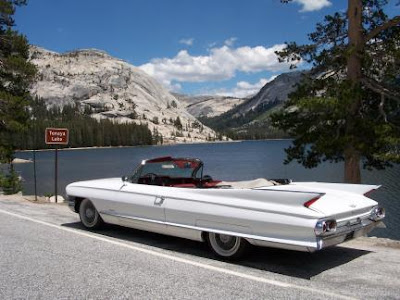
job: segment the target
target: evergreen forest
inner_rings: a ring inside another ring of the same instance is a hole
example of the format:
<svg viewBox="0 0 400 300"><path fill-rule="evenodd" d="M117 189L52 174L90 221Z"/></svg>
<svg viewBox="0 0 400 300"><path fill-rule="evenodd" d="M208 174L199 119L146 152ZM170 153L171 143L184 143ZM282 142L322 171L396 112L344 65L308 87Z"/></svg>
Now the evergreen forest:
<svg viewBox="0 0 400 300"><path fill-rule="evenodd" d="M13 135L14 144L17 149L41 149L50 148L45 143L45 129L50 127L63 128L69 129L69 141L68 145L62 147L123 146L146 145L152 144L152 134L146 125L140 125L132 123L119 124L108 119L104 119L99 121L90 116L90 110L86 110L82 113L78 106L70 105L66 105L61 108L55 106L48 108L43 100L37 98L32 101L30 107L31 119L29 120L28 129L22 132L18 132Z"/></svg>

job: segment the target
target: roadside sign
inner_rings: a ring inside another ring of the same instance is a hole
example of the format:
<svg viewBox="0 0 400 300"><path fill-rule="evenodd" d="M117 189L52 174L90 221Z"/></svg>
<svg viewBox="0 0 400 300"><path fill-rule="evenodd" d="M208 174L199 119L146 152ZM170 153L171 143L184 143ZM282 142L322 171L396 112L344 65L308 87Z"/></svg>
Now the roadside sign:
<svg viewBox="0 0 400 300"><path fill-rule="evenodd" d="M66 128L46 128L45 133L45 143L49 145L67 145L69 140L69 130ZM58 184L58 150L56 146L55 148L55 201L57 204Z"/></svg>
<svg viewBox="0 0 400 300"><path fill-rule="evenodd" d="M67 145L69 140L69 130L65 128L46 128L45 135L45 143L51 145Z"/></svg>

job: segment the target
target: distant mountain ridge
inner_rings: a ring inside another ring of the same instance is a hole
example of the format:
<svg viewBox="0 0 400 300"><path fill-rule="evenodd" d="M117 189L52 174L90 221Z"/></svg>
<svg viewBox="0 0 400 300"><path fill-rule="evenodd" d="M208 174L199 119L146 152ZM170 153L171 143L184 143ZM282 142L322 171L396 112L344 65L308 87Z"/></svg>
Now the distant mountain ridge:
<svg viewBox="0 0 400 300"><path fill-rule="evenodd" d="M48 106L57 106L61 107L67 104L78 105L82 111L88 108L92 111L91 116L96 119L102 119L107 118L119 123L128 123L147 124L150 130L162 134L164 141L173 143L178 142L202 142L216 137L216 133L208 127L201 124L194 116L187 112L184 105L173 95L154 79L138 68L122 60L115 58L100 50L94 49L82 49L61 54L34 46L30 48L31 60L38 68L38 81L31 87L31 93L43 99Z"/></svg>
<svg viewBox="0 0 400 300"><path fill-rule="evenodd" d="M246 139L255 139L277 137L282 137L283 133L277 131L271 127L268 121L268 117L271 112L280 107L288 100L288 95L295 91L297 85L301 80L304 72L300 71L280 74L273 80L265 84L257 94L229 110L218 116L209 118L205 117L200 117L201 121L215 130L228 134L231 138Z"/></svg>
<svg viewBox="0 0 400 300"><path fill-rule="evenodd" d="M209 95L193 96L175 93L172 93L180 102L186 106L187 111L196 117L214 117L218 116L227 111L246 101L246 99L242 98L233 97L225 96Z"/></svg>
<svg viewBox="0 0 400 300"><path fill-rule="evenodd" d="M303 72L299 71L295 71L293 72L285 73L281 74L271 81L265 84L257 94L249 99L237 108L237 112L242 114L247 113L252 110L254 110L263 105L267 105L271 103L279 104L284 103L288 99L288 95L296 89L296 85L300 82Z"/></svg>

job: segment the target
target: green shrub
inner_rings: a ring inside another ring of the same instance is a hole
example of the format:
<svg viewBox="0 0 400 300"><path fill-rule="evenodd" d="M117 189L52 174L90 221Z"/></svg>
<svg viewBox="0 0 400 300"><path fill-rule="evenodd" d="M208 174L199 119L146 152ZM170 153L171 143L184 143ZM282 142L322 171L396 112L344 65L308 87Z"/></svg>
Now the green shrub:
<svg viewBox="0 0 400 300"><path fill-rule="evenodd" d="M5 174L0 174L0 188L3 190L4 194L8 195L15 194L21 191L22 191L22 186L21 181L16 171L12 168L10 168L10 170L8 174L4 175Z"/></svg>

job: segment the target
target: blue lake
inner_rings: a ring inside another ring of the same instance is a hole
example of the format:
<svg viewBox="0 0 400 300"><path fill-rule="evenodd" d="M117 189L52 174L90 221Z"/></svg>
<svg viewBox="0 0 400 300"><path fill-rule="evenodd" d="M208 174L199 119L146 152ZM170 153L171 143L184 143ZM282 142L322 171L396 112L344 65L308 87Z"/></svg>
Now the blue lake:
<svg viewBox="0 0 400 300"><path fill-rule="evenodd" d="M190 144L161 146L153 146L72 150L58 150L59 166L58 190L60 195L65 195L65 186L73 181L110 177L119 177L130 173L141 160L160 156L193 157L200 158L205 164L205 173L216 179L231 180L242 180L258 178L289 178L295 181L316 181L343 182L343 164L335 164L325 163L314 169L306 169L296 163L285 165L283 163L285 156L284 148L291 143L286 140L278 140L276 141L249 141L230 143ZM398 219L400 212L400 165L381 171L362 171L362 182L368 184L381 184L381 188L372 194L372 197L387 209L386 229L375 229L372 235L400 240L400 223ZM54 150L36 152L37 187L39 195L54 193ZM26 164L17 164L16 169L24 179L24 194L34 194L33 167L32 163ZM32 152L19 152L16 156L20 158L33 159Z"/></svg>

